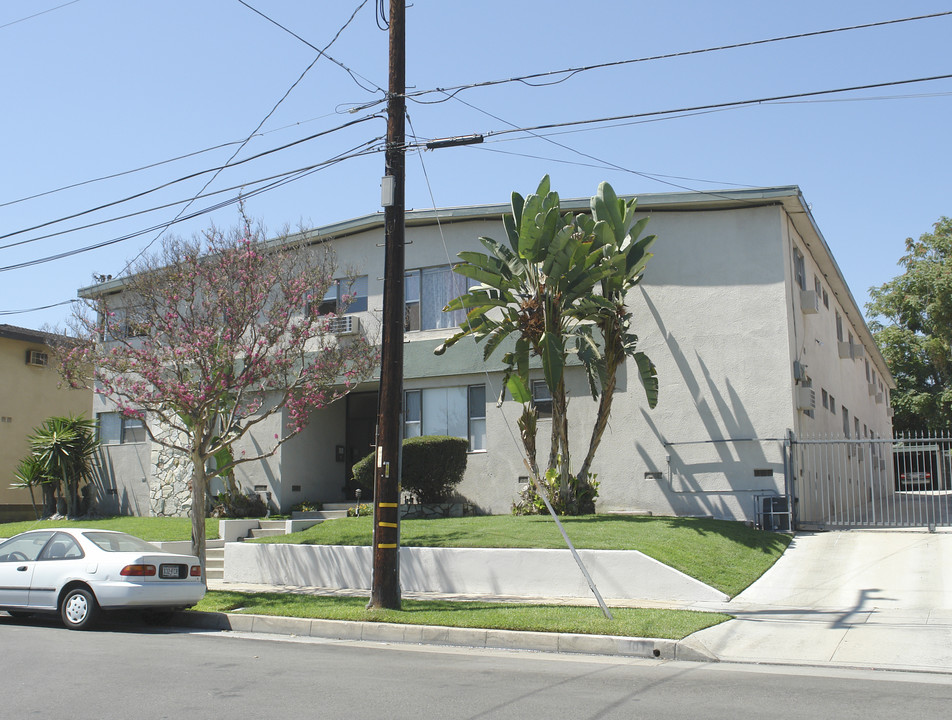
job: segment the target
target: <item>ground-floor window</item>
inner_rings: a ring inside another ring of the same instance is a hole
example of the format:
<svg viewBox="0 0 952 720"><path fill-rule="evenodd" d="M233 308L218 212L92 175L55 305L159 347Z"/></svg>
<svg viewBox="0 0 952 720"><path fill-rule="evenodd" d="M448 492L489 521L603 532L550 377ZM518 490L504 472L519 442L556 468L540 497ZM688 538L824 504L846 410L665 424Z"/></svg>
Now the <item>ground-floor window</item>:
<svg viewBox="0 0 952 720"><path fill-rule="evenodd" d="M444 435L468 438L470 451L486 450L485 385L474 385L439 388L430 388L406 391L404 401L404 436L408 438L426 435Z"/></svg>

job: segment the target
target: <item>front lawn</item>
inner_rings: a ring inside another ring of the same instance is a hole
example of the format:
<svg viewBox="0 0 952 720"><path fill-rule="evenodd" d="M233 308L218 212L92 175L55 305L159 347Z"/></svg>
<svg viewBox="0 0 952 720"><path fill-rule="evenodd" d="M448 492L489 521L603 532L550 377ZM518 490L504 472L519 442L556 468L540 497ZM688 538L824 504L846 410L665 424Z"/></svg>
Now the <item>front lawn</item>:
<svg viewBox="0 0 952 720"><path fill-rule="evenodd" d="M640 551L733 597L762 575L784 551L790 541L790 536L756 530L738 522L691 518L598 515L560 518L576 548ZM476 517L401 521L401 545L411 547L554 548L564 548L565 544L552 519L544 516L480 516ZM259 539L254 542L336 545L371 545L372 518L362 517L326 521L302 532Z"/></svg>
<svg viewBox="0 0 952 720"><path fill-rule="evenodd" d="M612 608L613 621L607 620L598 607L591 607L481 602L403 600L401 610L367 610L365 597L332 597L287 593L245 593L229 591L210 591L194 609L211 612L235 612L276 616L472 628L610 635L628 637L679 639L727 620L729 616L721 614L659 609Z"/></svg>
<svg viewBox="0 0 952 720"><path fill-rule="evenodd" d="M0 537L7 538L28 530L61 527L73 527L103 529L125 532L151 542L180 541L187 541L191 539L191 518L171 517L140 517L118 516L96 520L26 521L0 524ZM216 539L219 535L218 518L206 518L206 539Z"/></svg>

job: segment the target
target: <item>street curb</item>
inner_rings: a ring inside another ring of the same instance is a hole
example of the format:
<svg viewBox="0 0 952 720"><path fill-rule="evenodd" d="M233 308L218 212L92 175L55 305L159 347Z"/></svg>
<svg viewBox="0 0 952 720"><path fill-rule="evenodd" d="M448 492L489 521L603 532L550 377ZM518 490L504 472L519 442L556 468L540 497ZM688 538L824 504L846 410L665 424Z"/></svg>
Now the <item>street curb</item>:
<svg viewBox="0 0 952 720"><path fill-rule="evenodd" d="M329 620L213 612L187 611L176 613L170 624L182 627L253 633L264 633L352 641L390 642L568 653L683 661L716 662L718 658L702 647L675 640L566 633L553 633L386 623Z"/></svg>

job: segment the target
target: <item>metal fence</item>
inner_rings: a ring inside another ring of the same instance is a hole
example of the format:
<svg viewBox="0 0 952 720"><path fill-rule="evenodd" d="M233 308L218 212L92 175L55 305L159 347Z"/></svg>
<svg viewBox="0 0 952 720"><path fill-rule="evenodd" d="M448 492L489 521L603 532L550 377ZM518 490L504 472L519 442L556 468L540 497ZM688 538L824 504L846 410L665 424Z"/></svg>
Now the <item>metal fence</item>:
<svg viewBox="0 0 952 720"><path fill-rule="evenodd" d="M794 514L797 527L803 529L933 527L952 525L952 438L938 435L920 436L866 439L848 439L840 437L791 438L789 448L795 500Z"/></svg>

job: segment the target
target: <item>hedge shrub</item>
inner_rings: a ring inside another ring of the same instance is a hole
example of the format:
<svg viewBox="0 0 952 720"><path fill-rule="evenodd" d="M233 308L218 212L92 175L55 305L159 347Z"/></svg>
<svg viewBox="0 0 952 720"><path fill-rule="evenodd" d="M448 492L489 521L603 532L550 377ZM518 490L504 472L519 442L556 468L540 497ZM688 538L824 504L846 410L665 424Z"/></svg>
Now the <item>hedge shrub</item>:
<svg viewBox="0 0 952 720"><path fill-rule="evenodd" d="M452 496L455 486L461 481L466 468L468 441L463 438L444 436L423 436L404 439L402 454L402 486L404 491L412 493L420 503L433 503L446 501ZM364 497L373 497L374 463L375 454L371 453L353 466L353 483L367 493Z"/></svg>

